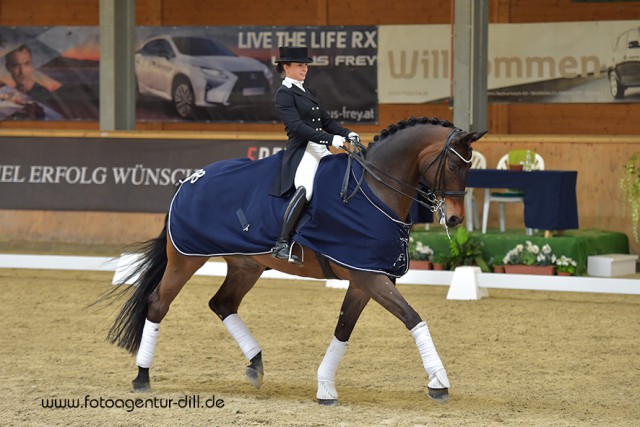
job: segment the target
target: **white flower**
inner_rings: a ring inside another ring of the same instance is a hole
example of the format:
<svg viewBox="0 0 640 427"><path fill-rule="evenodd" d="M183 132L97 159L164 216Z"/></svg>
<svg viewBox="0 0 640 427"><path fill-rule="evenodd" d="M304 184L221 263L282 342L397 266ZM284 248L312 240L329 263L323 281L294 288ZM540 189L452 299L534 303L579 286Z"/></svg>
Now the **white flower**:
<svg viewBox="0 0 640 427"><path fill-rule="evenodd" d="M433 255L433 250L428 246L423 244L422 242L418 241L416 244L416 252L417 252L424 255Z"/></svg>

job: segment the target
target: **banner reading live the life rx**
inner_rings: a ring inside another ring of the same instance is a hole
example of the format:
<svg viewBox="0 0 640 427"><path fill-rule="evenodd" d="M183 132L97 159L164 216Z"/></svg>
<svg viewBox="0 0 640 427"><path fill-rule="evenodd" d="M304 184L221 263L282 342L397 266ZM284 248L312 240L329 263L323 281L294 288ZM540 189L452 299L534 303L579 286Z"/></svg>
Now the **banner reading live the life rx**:
<svg viewBox="0 0 640 427"><path fill-rule="evenodd" d="M269 122L278 120L271 101L281 81L273 66L280 45L308 46L310 55L314 61L305 82L320 94L322 104L335 119L349 123L377 123L377 27L137 27L136 32L135 71L137 95L136 119L140 121L171 121L175 120ZM95 120L99 118L99 29L95 27L0 27L0 120Z"/></svg>

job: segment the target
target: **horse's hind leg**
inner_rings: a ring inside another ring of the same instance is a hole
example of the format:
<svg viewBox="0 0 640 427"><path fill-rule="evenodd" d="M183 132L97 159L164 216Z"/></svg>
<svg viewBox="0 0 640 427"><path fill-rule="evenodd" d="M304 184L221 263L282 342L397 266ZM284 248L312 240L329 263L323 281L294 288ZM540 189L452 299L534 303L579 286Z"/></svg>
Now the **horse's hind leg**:
<svg viewBox="0 0 640 427"><path fill-rule="evenodd" d="M227 257L226 261L228 266L227 275L222 285L209 302L209 307L222 321L229 332L238 344L243 354L250 362L246 369L246 377L252 385L259 389L262 384L264 373L262 358L261 347L252 335L247 327L237 313L239 307L244 297L253 287L263 272L265 267L248 257Z"/></svg>
<svg viewBox="0 0 640 427"><path fill-rule="evenodd" d="M442 402L448 401L448 393L449 381L443 364L436 350L426 322L422 320L418 314L408 303L388 277L383 275L357 271L351 271L351 285L363 291L395 316L400 319L411 332L417 346L429 378L428 389L430 397L437 401Z"/></svg>
<svg viewBox="0 0 640 427"><path fill-rule="evenodd" d="M349 286L342 304L338 321L333 338L318 369L317 374L318 383L317 396L318 403L322 405L336 405L338 402L338 394L335 385L335 375L347 348L349 339L357 321L363 310L371 298L358 289Z"/></svg>
<svg viewBox="0 0 640 427"><path fill-rule="evenodd" d="M172 302L186 283L200 267L204 265L208 258L200 257L188 257L177 253L170 242L167 245L167 264L161 280L158 285L149 296L148 301L147 316L143 330L139 348L136 357L136 363L138 367L138 375L133 381L134 391L141 392L148 391L150 387L149 369L153 359L157 343L159 324L166 315Z"/></svg>

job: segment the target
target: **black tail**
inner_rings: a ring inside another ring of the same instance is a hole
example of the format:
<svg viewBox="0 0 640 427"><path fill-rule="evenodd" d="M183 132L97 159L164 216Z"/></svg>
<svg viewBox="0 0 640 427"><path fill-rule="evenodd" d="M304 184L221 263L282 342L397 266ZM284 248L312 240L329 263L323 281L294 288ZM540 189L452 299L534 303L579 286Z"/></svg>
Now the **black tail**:
<svg viewBox="0 0 640 427"><path fill-rule="evenodd" d="M141 256L132 267L131 273L123 280L123 284L135 278L132 286L121 285L123 289L109 295L113 300L129 296L110 329L108 335L108 340L113 344L125 349L135 355L138 350L147 313L148 299L159 283L164 273L167 262L166 246L167 242L166 233L167 229L165 220L165 225L161 234L156 238L143 243L140 248Z"/></svg>

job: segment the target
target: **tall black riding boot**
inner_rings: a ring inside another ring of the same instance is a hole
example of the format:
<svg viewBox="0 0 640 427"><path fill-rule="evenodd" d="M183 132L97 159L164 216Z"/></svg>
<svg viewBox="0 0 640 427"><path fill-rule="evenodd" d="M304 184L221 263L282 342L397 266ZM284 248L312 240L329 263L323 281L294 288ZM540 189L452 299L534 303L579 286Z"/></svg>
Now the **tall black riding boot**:
<svg viewBox="0 0 640 427"><path fill-rule="evenodd" d="M272 250L272 255L276 258L286 260L291 263L298 264L302 264L302 260L296 255L292 253L291 237L300 218L305 209L307 201L306 198L306 191L305 187L299 187L294 194L285 211L283 219L282 229L276 245Z"/></svg>

